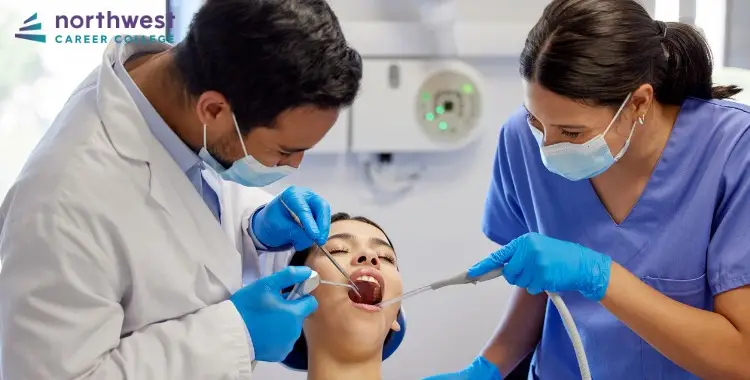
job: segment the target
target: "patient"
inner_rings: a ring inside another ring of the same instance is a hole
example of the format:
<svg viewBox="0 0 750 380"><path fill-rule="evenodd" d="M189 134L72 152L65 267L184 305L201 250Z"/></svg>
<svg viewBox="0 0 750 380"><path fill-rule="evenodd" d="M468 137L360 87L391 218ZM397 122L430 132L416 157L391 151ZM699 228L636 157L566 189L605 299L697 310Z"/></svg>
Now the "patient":
<svg viewBox="0 0 750 380"><path fill-rule="evenodd" d="M380 380L382 362L394 352L402 340L406 327L399 303L389 305L382 309L375 305L382 300L399 296L403 290L402 280L397 265L396 255L388 237L378 225L363 217L353 217L344 213L333 214L329 238L325 247L355 282L361 294L361 298L347 288L322 284L312 292L319 304L319 308L305 322L302 336L297 342L293 350L283 362L288 368L308 371L307 380ZM341 275L323 253L313 248L294 253L289 265L306 265L317 271L323 280L347 283L347 279Z"/></svg>

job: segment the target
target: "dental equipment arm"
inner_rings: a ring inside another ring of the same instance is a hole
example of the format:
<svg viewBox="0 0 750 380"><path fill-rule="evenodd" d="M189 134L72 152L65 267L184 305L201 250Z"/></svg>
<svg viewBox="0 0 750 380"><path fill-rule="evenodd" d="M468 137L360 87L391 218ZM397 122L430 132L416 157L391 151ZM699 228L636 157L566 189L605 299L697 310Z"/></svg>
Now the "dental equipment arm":
<svg viewBox="0 0 750 380"><path fill-rule="evenodd" d="M422 293L429 290L437 290L446 286L459 285L482 282L502 276L502 268L501 268L475 278L469 277L467 272L464 272L458 275L445 279L434 282L430 284L405 293L395 298L381 302L378 306L383 307L395 303Z"/></svg>

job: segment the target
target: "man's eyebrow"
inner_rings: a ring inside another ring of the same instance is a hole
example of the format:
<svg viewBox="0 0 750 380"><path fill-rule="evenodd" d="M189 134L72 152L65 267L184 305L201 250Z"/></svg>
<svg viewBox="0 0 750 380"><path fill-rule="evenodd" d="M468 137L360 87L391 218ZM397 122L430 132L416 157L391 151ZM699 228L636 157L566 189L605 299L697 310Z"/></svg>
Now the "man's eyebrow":
<svg viewBox="0 0 750 380"><path fill-rule="evenodd" d="M280 145L279 148L282 151L286 153L293 153L302 152L310 149L312 147L300 148L296 148L288 147Z"/></svg>

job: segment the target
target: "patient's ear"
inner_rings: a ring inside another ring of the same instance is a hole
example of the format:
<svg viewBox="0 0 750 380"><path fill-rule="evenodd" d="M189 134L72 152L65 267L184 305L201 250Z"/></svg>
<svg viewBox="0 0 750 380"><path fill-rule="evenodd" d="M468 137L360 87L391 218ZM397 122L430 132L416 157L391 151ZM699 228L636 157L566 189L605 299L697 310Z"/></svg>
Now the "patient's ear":
<svg viewBox="0 0 750 380"><path fill-rule="evenodd" d="M398 324L398 320L394 320L391 327L392 330L397 332L401 330L401 327L399 323Z"/></svg>

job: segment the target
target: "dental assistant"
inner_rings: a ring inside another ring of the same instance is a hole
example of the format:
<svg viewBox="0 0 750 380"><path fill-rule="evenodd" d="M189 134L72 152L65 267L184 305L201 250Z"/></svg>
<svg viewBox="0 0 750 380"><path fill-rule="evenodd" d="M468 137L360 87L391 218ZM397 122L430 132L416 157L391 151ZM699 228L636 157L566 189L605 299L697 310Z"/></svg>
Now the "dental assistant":
<svg viewBox="0 0 750 380"><path fill-rule="evenodd" d="M297 169L305 151L319 142L336 121L340 109L351 104L361 81L361 59L347 44L335 16L324 0L207 1L195 16L185 40L175 47L158 43L108 44L101 64L75 90L27 162L0 209L0 379L126 379L130 380L199 379L250 379L254 361L278 362L284 359L300 336L303 320L318 307L312 296L289 302L281 298L281 290L307 279L311 269L303 267L284 268L291 252L328 240L331 207L319 195L293 186L274 198L260 189ZM281 200L300 216L304 230L291 219Z"/></svg>
<svg viewBox="0 0 750 380"><path fill-rule="evenodd" d="M649 379L750 379L750 139L750 108L725 99L741 91L736 86L712 86L710 52L702 36L688 24L655 22L635 0L553 0L529 34L519 62L525 93L524 106L512 115L501 129L483 223L484 234L503 247L474 266L469 273L476 276L502 266L506 280L517 287L501 325L479 357L462 372L435 376L430 379L499 380L534 350L530 379L581 379L572 347L558 313L542 291L559 292L570 309L582 337L593 379L622 380Z"/></svg>

